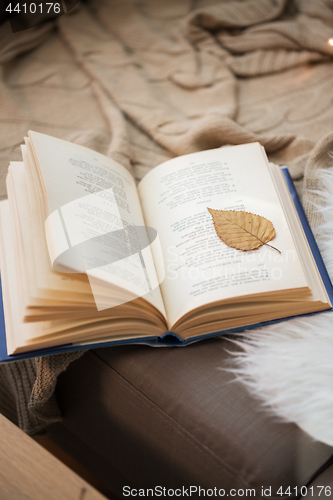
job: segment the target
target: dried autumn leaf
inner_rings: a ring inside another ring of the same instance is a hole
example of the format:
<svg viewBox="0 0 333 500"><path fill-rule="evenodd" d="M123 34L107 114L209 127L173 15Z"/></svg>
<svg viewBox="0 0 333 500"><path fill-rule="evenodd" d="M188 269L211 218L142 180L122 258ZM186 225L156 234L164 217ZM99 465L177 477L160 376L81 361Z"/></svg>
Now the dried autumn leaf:
<svg viewBox="0 0 333 500"><path fill-rule="evenodd" d="M267 219L261 216L251 213L243 211L225 210L216 210L208 208L208 210L212 216L216 232L223 242L229 246L243 251L247 251L256 249L272 240L276 234L273 224ZM280 252L280 251L274 247L267 245Z"/></svg>

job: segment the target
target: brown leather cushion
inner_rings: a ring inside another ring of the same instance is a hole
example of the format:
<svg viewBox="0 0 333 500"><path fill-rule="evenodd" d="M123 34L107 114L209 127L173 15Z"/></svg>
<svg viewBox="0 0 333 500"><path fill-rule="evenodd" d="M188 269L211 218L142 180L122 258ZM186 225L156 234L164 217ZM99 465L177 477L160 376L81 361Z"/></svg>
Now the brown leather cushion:
<svg viewBox="0 0 333 500"><path fill-rule="evenodd" d="M305 499L310 499L315 500L313 499L327 498L332 497L333 493L333 464L329 464L331 465L328 467L318 475L314 481L309 484L307 488L303 488L301 492L304 496Z"/></svg>
<svg viewBox="0 0 333 500"><path fill-rule="evenodd" d="M235 378L233 374L222 369L231 367L232 356L227 352L237 348L225 339L212 339L182 348L153 348L145 346L124 346L90 351L71 365L59 379L56 392L64 417L63 425L107 464L121 475L123 483L139 488L161 485L170 488L197 485L206 488L255 488L258 496L262 488L272 487L272 493L281 486L285 488L305 485L332 454L332 448L314 441L293 424L286 424L268 414Z"/></svg>

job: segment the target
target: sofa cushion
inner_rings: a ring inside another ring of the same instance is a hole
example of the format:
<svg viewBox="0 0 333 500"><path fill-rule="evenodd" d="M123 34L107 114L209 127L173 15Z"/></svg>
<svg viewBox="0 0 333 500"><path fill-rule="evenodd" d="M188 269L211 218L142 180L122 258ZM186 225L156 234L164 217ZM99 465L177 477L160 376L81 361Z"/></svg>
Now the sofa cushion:
<svg viewBox="0 0 333 500"><path fill-rule="evenodd" d="M303 488L301 492L303 494L305 499L326 498L331 497L333 493L333 462L328 467L323 470L311 483L307 485L307 488Z"/></svg>
<svg viewBox="0 0 333 500"><path fill-rule="evenodd" d="M279 421L260 405L235 378L233 374L224 369L232 367L232 351L238 348L224 339L211 339L183 348L153 348L146 346L122 346L91 351L75 362L59 377L56 394L65 419L62 424L121 474L134 487L143 488L161 485L171 489L198 485L204 488L242 489L254 488L259 497L262 488L272 487L272 493L281 486L285 488L305 485L332 455L332 448L313 440L295 425Z"/></svg>

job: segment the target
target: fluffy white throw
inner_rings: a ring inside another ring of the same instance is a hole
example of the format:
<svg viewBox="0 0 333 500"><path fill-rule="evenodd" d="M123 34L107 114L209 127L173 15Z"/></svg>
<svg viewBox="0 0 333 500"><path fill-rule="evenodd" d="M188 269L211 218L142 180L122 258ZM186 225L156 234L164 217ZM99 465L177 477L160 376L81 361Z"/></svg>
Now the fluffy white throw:
<svg viewBox="0 0 333 500"><path fill-rule="evenodd" d="M262 400L264 406L287 421L292 421L317 440L333 446L333 315L331 311L316 315L293 319L285 322L244 332L244 338L238 344L243 350L235 356L237 367L235 371L238 377L254 395ZM321 212L324 221L317 229L315 234L330 277L333 278L333 168L320 173L322 184L325 188L320 194L322 203L316 208Z"/></svg>

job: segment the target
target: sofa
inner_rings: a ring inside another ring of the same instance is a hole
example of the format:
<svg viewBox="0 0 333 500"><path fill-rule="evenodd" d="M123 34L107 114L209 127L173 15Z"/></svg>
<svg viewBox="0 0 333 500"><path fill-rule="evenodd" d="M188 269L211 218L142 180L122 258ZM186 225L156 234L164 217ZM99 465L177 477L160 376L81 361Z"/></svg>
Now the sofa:
<svg viewBox="0 0 333 500"><path fill-rule="evenodd" d="M181 348L152 348L148 346L122 346L89 351L71 365L58 379L56 394L63 416L62 422L48 426L47 436L89 469L99 480L122 498L132 489L136 490L159 487L181 491L184 497L183 487L194 499L203 496L195 487L214 491L238 498L246 495L261 499L263 495L272 498L296 498L308 491L308 498L319 498L320 486L333 486L333 448L314 440L295 425L278 419L268 408L264 408L244 387L230 370L233 365L233 355L238 348L229 339L216 338ZM154 493L159 496L158 488Z"/></svg>

